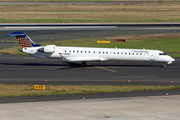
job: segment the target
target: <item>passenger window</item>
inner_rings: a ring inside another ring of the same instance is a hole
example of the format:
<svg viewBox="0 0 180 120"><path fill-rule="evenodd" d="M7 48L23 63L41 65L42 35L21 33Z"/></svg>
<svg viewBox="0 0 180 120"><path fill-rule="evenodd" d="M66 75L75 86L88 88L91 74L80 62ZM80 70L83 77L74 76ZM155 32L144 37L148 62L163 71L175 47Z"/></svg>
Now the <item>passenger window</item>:
<svg viewBox="0 0 180 120"><path fill-rule="evenodd" d="M119 54L119 52L116 53Z"/></svg>
<svg viewBox="0 0 180 120"><path fill-rule="evenodd" d="M103 53L104 55L104 52Z"/></svg>
<svg viewBox="0 0 180 120"><path fill-rule="evenodd" d="M90 51L89 52L90 54Z"/></svg>
<svg viewBox="0 0 180 120"><path fill-rule="evenodd" d="M115 55L115 52L114 53Z"/></svg>
<svg viewBox="0 0 180 120"><path fill-rule="evenodd" d="M120 53L123 54L123 52Z"/></svg>
<svg viewBox="0 0 180 120"><path fill-rule="evenodd" d="M100 50L99 53L100 54L101 54Z"/></svg>
<svg viewBox="0 0 180 120"><path fill-rule="evenodd" d="M68 51L71 52L71 50Z"/></svg>
<svg viewBox="0 0 180 120"><path fill-rule="evenodd" d="M74 50L73 53L75 52Z"/></svg>
<svg viewBox="0 0 180 120"><path fill-rule="evenodd" d="M138 53L137 54L138 56Z"/></svg>
<svg viewBox="0 0 180 120"><path fill-rule="evenodd" d="M134 56L134 53L133 54Z"/></svg>
<svg viewBox="0 0 180 120"><path fill-rule="evenodd" d="M129 54L130 56L130 53Z"/></svg>
<svg viewBox="0 0 180 120"><path fill-rule="evenodd" d="M85 52L86 54L86 51Z"/></svg>
<svg viewBox="0 0 180 120"><path fill-rule="evenodd" d="M65 51L66 53L66 50Z"/></svg>
<svg viewBox="0 0 180 120"><path fill-rule="evenodd" d="M127 54L125 51L125 56Z"/></svg>
<svg viewBox="0 0 180 120"><path fill-rule="evenodd" d="M78 54L78 51L77 52Z"/></svg>
<svg viewBox="0 0 180 120"><path fill-rule="evenodd" d="M82 51L81 52L82 54Z"/></svg>
<svg viewBox="0 0 180 120"><path fill-rule="evenodd" d="M95 52L96 51L92 52L95 53Z"/></svg>
<svg viewBox="0 0 180 120"><path fill-rule="evenodd" d="M142 55L142 53L139 54Z"/></svg>
<svg viewBox="0 0 180 120"><path fill-rule="evenodd" d="M105 53L108 54L108 52Z"/></svg>

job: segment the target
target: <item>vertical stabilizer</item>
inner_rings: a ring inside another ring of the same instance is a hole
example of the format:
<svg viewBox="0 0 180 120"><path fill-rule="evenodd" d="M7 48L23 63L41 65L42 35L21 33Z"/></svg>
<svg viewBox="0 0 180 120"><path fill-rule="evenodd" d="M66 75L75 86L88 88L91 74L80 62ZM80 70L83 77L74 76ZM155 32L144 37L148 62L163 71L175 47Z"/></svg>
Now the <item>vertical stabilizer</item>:
<svg viewBox="0 0 180 120"><path fill-rule="evenodd" d="M15 36L17 38L19 45L20 43L21 48L33 47L37 47L42 45L36 44L29 38L25 32L14 32L10 34L5 35L8 36Z"/></svg>

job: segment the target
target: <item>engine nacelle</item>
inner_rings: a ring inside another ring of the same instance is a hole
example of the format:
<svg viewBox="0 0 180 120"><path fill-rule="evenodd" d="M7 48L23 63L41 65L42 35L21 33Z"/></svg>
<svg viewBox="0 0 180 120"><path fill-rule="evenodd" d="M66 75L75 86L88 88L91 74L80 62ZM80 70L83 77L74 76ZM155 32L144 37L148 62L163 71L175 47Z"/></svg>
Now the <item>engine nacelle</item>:
<svg viewBox="0 0 180 120"><path fill-rule="evenodd" d="M39 49L38 51L48 53L54 53L55 51L55 49L56 45L47 45L44 47Z"/></svg>

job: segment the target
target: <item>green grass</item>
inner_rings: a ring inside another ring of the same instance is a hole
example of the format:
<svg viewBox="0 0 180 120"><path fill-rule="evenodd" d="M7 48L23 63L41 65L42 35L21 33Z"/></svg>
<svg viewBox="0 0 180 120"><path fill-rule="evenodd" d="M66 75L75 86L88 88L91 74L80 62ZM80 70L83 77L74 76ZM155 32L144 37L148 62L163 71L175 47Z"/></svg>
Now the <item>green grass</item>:
<svg viewBox="0 0 180 120"><path fill-rule="evenodd" d="M34 86L32 85L18 85L4 84L0 84L0 97L5 97L22 96L26 96L45 95L51 95L70 94L81 94L98 93L102 93L121 92L127 92L138 91L157 90L177 89L180 89L180 86L171 86L173 85L165 86L147 86L139 85L135 86L131 85L126 86L112 85L46 85L45 88L47 89L43 90L34 90Z"/></svg>
<svg viewBox="0 0 180 120"><path fill-rule="evenodd" d="M0 19L0 23L135 23L133 22L138 23L156 23L160 22L158 23L165 22L163 23L170 22L180 22L180 19L171 19L165 20L151 19L145 20L147 19L143 20L123 20L107 19L105 20L101 19L103 20L99 19L33 19L17 20L19 19L14 20L4 19Z"/></svg>
<svg viewBox="0 0 180 120"><path fill-rule="evenodd" d="M120 23L124 22L129 23L135 22L136 23L142 23L142 22L146 23L153 22L151 23L155 22L157 23L158 22L180 22L180 19L176 19L162 20L155 19L141 20L117 20L111 19L107 20L106 18L106 20L96 19L27 19L25 20L18 20L16 21L21 21L23 23L100 23L98 22L103 23Z"/></svg>
<svg viewBox="0 0 180 120"><path fill-rule="evenodd" d="M0 23L10 23L13 22L7 19L1 19L0 17Z"/></svg>
<svg viewBox="0 0 180 120"><path fill-rule="evenodd" d="M174 58L180 58L180 54L168 54L167 52L168 55Z"/></svg>
<svg viewBox="0 0 180 120"><path fill-rule="evenodd" d="M161 39L143 40L128 40L128 42L118 42L114 40L116 39L109 40L112 42L109 44L99 44L98 45L97 40L105 40L102 38L94 38L90 39L76 40L72 40L64 41L54 42L44 43L41 45L54 44L58 46L69 46L86 47L93 47L108 48L112 48L116 47L119 48L136 49L144 49L142 48L148 49L161 50L168 53L180 53L180 46L179 48L180 42L180 37L171 37L173 38Z"/></svg>

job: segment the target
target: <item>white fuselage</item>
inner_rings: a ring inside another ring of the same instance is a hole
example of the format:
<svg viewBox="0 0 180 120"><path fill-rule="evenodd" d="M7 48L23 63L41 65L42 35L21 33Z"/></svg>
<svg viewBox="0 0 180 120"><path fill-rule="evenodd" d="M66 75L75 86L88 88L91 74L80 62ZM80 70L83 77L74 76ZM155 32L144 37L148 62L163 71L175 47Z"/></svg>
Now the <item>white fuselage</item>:
<svg viewBox="0 0 180 120"><path fill-rule="evenodd" d="M53 52L51 49L47 49L47 50L51 50L50 52L39 51L39 49L47 47L45 46L37 47L23 48L22 51L29 54L33 54L35 56L45 58L61 58L65 61L71 62L78 61L86 62L87 61L102 61L113 60L132 61L144 61L161 62L170 64L172 61L176 61L173 58L165 54L161 51L157 50L153 50L137 49L125 49L107 48L99 48L81 47L63 47L52 45L50 45L46 48L51 48L55 50Z"/></svg>

